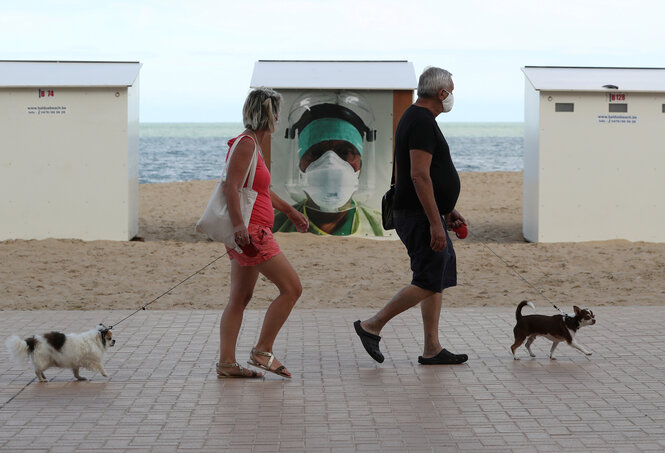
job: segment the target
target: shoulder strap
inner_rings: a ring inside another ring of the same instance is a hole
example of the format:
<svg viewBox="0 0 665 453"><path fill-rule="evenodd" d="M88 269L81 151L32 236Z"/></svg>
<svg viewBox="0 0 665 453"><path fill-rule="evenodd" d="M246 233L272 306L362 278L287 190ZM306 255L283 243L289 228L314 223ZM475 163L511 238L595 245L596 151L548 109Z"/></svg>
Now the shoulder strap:
<svg viewBox="0 0 665 453"><path fill-rule="evenodd" d="M232 146L229 152L225 167L222 174L221 179L223 182L226 179L228 168L232 155L236 148L236 147L243 137L249 137L254 143L254 152L251 160L244 177L243 180L247 182L246 186L252 189L254 181L257 164L257 143L255 139L249 135L244 134L237 137ZM243 188L245 185L243 183Z"/></svg>
<svg viewBox="0 0 665 453"><path fill-rule="evenodd" d="M394 150L393 153L393 163L392 170L391 187L395 185L396 175L396 150Z"/></svg>

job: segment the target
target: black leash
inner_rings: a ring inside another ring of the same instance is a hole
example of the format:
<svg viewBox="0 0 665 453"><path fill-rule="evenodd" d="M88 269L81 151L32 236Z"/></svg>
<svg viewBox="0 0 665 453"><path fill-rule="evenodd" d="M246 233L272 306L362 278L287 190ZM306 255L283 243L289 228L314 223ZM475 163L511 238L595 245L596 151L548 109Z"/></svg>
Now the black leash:
<svg viewBox="0 0 665 453"><path fill-rule="evenodd" d="M483 241L476 237L477 240L482 244L493 254L503 262L512 272L526 283L533 289L536 291L554 307L558 311L559 311L564 317L568 315L565 313L558 307L538 288L532 284L524 277L520 274L516 272L510 264L500 256Z"/></svg>
<svg viewBox="0 0 665 453"><path fill-rule="evenodd" d="M1 410L17 397L29 386L38 378L35 377L29 382L15 394L0 406L0 410Z"/></svg>
<svg viewBox="0 0 665 453"><path fill-rule="evenodd" d="M119 321L113 325L107 327L102 324L106 329L111 330L115 326L119 324L140 311L146 309L146 307L150 305L191 278L198 274L228 254L228 251L227 251L209 263L186 278L180 282L138 309L129 315ZM17 397L29 386L38 378L35 377L9 399L0 405L0 410L1 410L14 400Z"/></svg>
<svg viewBox="0 0 665 453"><path fill-rule="evenodd" d="M213 264L220 259L227 255L229 253L228 251L218 257L180 282L152 300L116 323L107 327L105 326L108 330L112 330L116 326L137 313L142 310L146 310L146 307L150 305L176 288L187 281L207 268Z"/></svg>

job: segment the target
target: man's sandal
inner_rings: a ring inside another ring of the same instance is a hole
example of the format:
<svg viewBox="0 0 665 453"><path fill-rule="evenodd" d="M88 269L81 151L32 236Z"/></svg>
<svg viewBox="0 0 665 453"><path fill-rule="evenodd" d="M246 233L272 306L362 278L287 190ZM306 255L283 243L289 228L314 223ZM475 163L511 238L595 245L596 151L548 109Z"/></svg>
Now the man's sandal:
<svg viewBox="0 0 665 453"><path fill-rule="evenodd" d="M236 362L232 363L217 363L216 366L217 378L262 378L264 374L261 374L253 370L248 369L241 366ZM230 369L235 369L241 374L235 374L229 373Z"/></svg>
<svg viewBox="0 0 665 453"><path fill-rule="evenodd" d="M249 361L247 363L251 365L261 369L278 375L285 378L291 378L291 375L287 374L287 369L283 364L275 369L271 369L271 366L275 358L272 353L268 352L259 351L253 348L251 352ZM254 359L254 356L260 356L269 357L267 365L263 365Z"/></svg>

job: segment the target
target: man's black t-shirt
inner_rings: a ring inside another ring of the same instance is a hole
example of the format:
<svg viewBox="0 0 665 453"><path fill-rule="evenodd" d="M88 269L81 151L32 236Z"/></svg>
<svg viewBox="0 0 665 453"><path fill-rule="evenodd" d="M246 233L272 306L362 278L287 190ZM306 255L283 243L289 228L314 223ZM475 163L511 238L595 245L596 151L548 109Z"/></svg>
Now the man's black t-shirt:
<svg viewBox="0 0 665 453"><path fill-rule="evenodd" d="M398 124L395 136L396 182L393 208L397 210L423 210L411 178L410 149L417 149L432 153L430 172L436 203L440 214L444 215L450 213L455 207L460 191L460 180L451 158L449 147L431 111L423 107L411 105L405 112Z"/></svg>

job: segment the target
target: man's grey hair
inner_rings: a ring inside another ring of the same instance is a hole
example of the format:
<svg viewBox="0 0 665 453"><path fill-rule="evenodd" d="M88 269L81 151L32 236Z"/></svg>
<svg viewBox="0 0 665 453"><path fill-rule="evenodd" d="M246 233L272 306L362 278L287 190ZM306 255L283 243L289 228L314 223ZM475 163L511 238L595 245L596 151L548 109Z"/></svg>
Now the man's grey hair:
<svg viewBox="0 0 665 453"><path fill-rule="evenodd" d="M421 75L419 79L417 91L418 97L427 98L435 98L440 88L449 89L452 84L452 75L449 71L436 67L427 67Z"/></svg>
<svg viewBox="0 0 665 453"><path fill-rule="evenodd" d="M269 88L261 87L253 90L249 93L243 107L243 122L245 127L253 131L268 130L274 132L281 104L282 98L281 94Z"/></svg>

